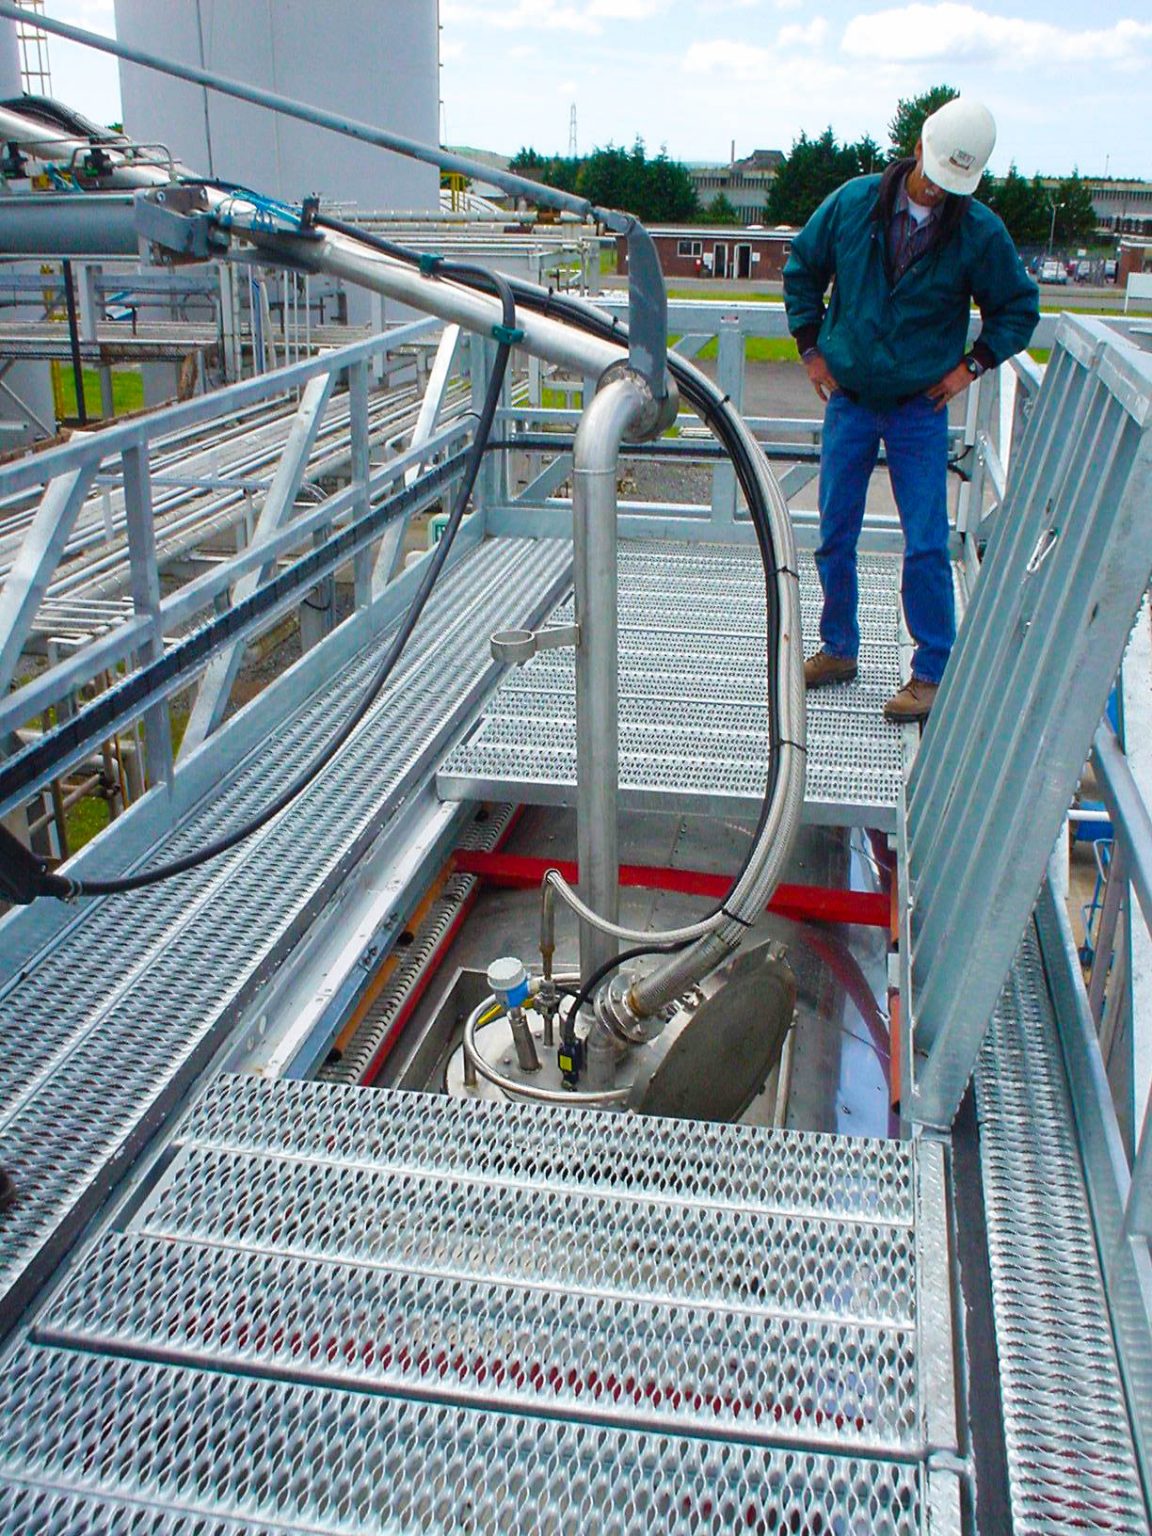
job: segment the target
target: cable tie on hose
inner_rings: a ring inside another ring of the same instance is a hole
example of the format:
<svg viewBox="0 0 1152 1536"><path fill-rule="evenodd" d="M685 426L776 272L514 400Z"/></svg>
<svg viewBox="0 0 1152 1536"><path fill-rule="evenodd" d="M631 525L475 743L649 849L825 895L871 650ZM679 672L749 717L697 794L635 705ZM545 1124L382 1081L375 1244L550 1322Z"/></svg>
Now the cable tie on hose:
<svg viewBox="0 0 1152 1536"><path fill-rule="evenodd" d="M780 745L790 747L799 752L806 754L807 750L806 745L787 738L781 738Z"/></svg>
<svg viewBox="0 0 1152 1536"><path fill-rule="evenodd" d="M509 346L515 346L524 340L525 332L522 328L506 326L497 322L491 328L492 337L499 343Z"/></svg>
<svg viewBox="0 0 1152 1536"><path fill-rule="evenodd" d="M444 256L434 253L420 253L418 261L419 270L422 274L427 276L435 274L444 261Z"/></svg>
<svg viewBox="0 0 1152 1536"><path fill-rule="evenodd" d="M800 578L797 570L785 564L773 568L770 574L774 577L781 575L787 575L798 581Z"/></svg>
<svg viewBox="0 0 1152 1536"><path fill-rule="evenodd" d="M721 906L719 910L724 916L733 921L734 921L747 930L752 928L754 924L744 919L737 914L731 911L725 906Z"/></svg>

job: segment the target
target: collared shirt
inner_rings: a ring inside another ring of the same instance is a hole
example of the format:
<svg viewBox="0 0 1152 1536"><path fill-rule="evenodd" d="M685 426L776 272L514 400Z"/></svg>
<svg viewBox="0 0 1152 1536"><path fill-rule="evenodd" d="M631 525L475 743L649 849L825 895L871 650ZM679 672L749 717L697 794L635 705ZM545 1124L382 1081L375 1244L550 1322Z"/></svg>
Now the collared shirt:
<svg viewBox="0 0 1152 1536"><path fill-rule="evenodd" d="M913 216L907 190L907 177L901 182L895 201L889 229L889 248L893 280L899 280L913 263L932 246L938 231L938 217L941 204L929 209L926 217L918 222Z"/></svg>

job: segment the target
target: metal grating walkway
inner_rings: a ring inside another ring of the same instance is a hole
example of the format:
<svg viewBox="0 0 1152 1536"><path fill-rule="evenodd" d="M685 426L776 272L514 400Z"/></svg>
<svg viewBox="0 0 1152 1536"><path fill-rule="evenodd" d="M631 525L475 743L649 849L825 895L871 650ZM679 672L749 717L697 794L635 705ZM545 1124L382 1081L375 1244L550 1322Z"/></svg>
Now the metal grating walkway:
<svg viewBox="0 0 1152 1536"><path fill-rule="evenodd" d="M945 1452L956 1450L948 1244L941 1148L604 1115L229 1076L214 1080L125 1212L82 1256L0 1373L0 1522L18 1507L37 1530L230 1531L706 1532L798 1530L871 1536L959 1532L959 1483ZM122 1511L150 1507L135 1526Z"/></svg>
<svg viewBox="0 0 1152 1536"><path fill-rule="evenodd" d="M755 815L762 797L766 771L766 660L764 580L758 552L750 547L624 542L619 551L621 804L625 809ZM809 695L806 813L809 820L893 829L903 766L900 729L882 719L882 705L901 682L898 650L900 557L870 554L859 558L861 652L856 682ZM505 798L533 804L572 804L575 793L575 665L570 648L543 652L507 677L475 731L447 759L436 782L444 798ZM811 555L800 554L804 635L818 635L820 589ZM574 621L572 596L551 615L558 625Z"/></svg>
<svg viewBox="0 0 1152 1536"><path fill-rule="evenodd" d="M1031 922L992 1022L976 1074L981 1156L1014 1536L1035 1536L1056 1530L1145 1534L1149 1527L1103 1290L1094 1234L1073 1129L1073 1116L1038 940Z"/></svg>
<svg viewBox="0 0 1152 1536"><path fill-rule="evenodd" d="M554 543L509 540L482 544L444 579L389 686L343 752L305 793L262 831L209 865L150 890L87 905L53 945L29 963L0 999L0 1163L13 1171L23 1196L0 1221L0 1286L8 1312L18 1311L156 1125L166 1103L186 1090L196 1070L235 1025L242 1006L279 963L403 799L427 775L463 722L469 696L497 675L486 644L491 629L541 613L568 577L568 547ZM151 855L155 863L195 848L265 805L330 734L341 704L355 697L380 652L381 636L309 698Z"/></svg>

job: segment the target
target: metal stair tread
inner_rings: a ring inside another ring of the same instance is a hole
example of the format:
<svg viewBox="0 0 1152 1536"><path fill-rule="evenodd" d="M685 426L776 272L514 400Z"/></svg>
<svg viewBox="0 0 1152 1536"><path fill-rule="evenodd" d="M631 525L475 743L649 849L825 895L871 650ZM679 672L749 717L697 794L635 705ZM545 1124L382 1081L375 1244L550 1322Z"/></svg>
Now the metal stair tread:
<svg viewBox="0 0 1152 1536"><path fill-rule="evenodd" d="M451 1527L505 1533L597 1528L620 1531L721 1532L743 1521L752 1529L779 1530L839 1518L876 1536L905 1536L948 1528L937 1512L958 1509L955 1476L928 1472L922 1463L785 1448L768 1448L476 1410L23 1345L10 1359L0 1389L0 1475L49 1482L78 1497L102 1495L170 1506L217 1519L281 1523L296 1531L377 1532L395 1528L429 1533Z"/></svg>
<svg viewBox="0 0 1152 1536"><path fill-rule="evenodd" d="M8 1086L1 1149L25 1196L1 1222L5 1237L0 1282L14 1284L80 1200L94 1198L101 1172L128 1153L147 1110L191 1063L276 946L290 942L297 915L320 896L359 837L367 836L390 785L399 782L436 727L423 688L391 688L325 776L264 831L215 863L161 887L94 906L8 988L0 1005L0 1076ZM411 677L434 654L458 672L468 657L479 670L489 665L484 645L489 630L544 581L563 579L567 550L530 541L500 541L481 545L450 575L418 633L404 670ZM161 860L200 845L262 805L330 731L332 707L355 692L373 665L384 637L369 641L334 689L330 684L302 701L276 734L276 753L263 742L211 799L192 812L150 857ZM456 643L446 648L434 625L436 612L449 621ZM78 1099L77 1076L93 1090Z"/></svg>
<svg viewBox="0 0 1152 1536"><path fill-rule="evenodd" d="M915 1222L915 1168L918 1149L911 1143L781 1130L770 1133L742 1126L591 1113L574 1117L567 1108L491 1101L464 1102L437 1095L390 1089L355 1089L294 1080L266 1081L239 1074L221 1074L208 1083L176 1133L182 1143L205 1148L268 1153L317 1161L338 1158L339 1166L458 1173L516 1184L528 1181L561 1194L610 1193L620 1199L668 1201L750 1212L779 1212L910 1228Z"/></svg>
<svg viewBox="0 0 1152 1536"><path fill-rule="evenodd" d="M749 546L679 546L646 539L622 543L619 552L621 805L634 809L705 809L724 814L748 814L761 801L767 744L765 597L759 553ZM867 809L878 826L892 827L903 778L904 751L899 728L883 719L880 706L900 685L899 626L899 557L872 554L860 557L861 671L856 683L811 694L806 799L808 819L820 821ZM437 780L446 799L500 797L535 804L569 803L575 790L574 661L570 651L552 650L513 670L487 705L475 730L446 757ZM800 574L804 627L814 629L819 611L819 588L812 556L800 554ZM574 600L570 593L550 614L549 625L574 622ZM715 709L716 726L700 725L699 710ZM714 731L709 752L699 752L701 732Z"/></svg>
<svg viewBox="0 0 1152 1536"><path fill-rule="evenodd" d="M564 1291L346 1265L331 1257L306 1259L129 1234L108 1236L75 1273L35 1327L37 1341L85 1350L298 1381L324 1381L365 1390L603 1422L620 1422L752 1442L822 1444L828 1449L862 1448L897 1457L924 1453L917 1393L917 1331L900 1327L698 1310L689 1305L649 1301L637 1308L582 1305Z"/></svg>

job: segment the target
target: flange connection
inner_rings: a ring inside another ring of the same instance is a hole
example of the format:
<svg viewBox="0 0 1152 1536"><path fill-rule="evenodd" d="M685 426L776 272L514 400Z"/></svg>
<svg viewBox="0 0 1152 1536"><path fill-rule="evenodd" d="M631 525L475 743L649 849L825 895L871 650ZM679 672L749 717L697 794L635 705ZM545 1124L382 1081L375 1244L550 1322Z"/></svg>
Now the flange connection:
<svg viewBox="0 0 1152 1536"><path fill-rule="evenodd" d="M631 1046L645 1044L661 1033L665 1027L666 1019L662 1011L648 1016L639 1015L630 1001L632 976L617 974L607 985L601 988L594 999L595 1018L606 1030L623 1044Z"/></svg>
<svg viewBox="0 0 1152 1536"><path fill-rule="evenodd" d="M670 374L665 374L666 395L661 399L657 398L648 380L624 358L607 366L597 382L597 393L613 382L623 379L631 381L643 398L624 440L631 442L642 442L654 439L675 423L679 407L679 393Z"/></svg>

